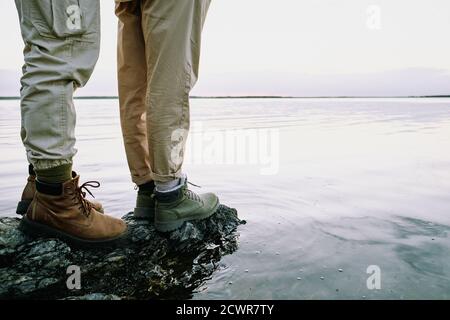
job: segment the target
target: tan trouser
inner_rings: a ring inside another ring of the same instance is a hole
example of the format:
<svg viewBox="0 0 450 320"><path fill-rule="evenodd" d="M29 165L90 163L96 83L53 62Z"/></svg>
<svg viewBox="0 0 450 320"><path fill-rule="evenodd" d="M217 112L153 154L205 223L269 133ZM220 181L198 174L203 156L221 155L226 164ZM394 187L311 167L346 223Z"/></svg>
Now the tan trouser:
<svg viewBox="0 0 450 320"><path fill-rule="evenodd" d="M75 132L76 114L73 102L73 94L76 88L84 86L90 78L99 55L100 35L100 0L15 0L20 19L21 32L25 44L23 74L21 81L21 107L22 123L21 136L26 149L29 162L33 164L36 169L46 169L72 163L72 158L76 154L75 143Z"/></svg>
<svg viewBox="0 0 450 320"><path fill-rule="evenodd" d="M118 71L121 123L128 162L133 182L139 185L153 180L161 182L170 181L181 176L183 158L187 135L190 123L189 95L198 78L201 32L211 0L134 0L117 3L116 12L119 19L118 46Z"/></svg>

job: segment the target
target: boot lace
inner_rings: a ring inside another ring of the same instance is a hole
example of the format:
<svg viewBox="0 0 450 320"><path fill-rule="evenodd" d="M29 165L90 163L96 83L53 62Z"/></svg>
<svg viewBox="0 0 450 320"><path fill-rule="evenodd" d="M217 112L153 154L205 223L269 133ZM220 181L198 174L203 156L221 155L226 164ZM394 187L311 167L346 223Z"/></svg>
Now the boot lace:
<svg viewBox="0 0 450 320"><path fill-rule="evenodd" d="M78 202L80 205L79 209L83 212L86 217L89 217L92 208L92 204L86 199L87 192L88 193L94 198L95 198L91 191L90 192L89 188L99 188L101 184L97 181L89 181L76 188L76 195Z"/></svg>
<svg viewBox="0 0 450 320"><path fill-rule="evenodd" d="M186 197L194 201L198 202L202 202L201 198L196 193L191 190L187 188L186 189L186 194L185 192ZM188 185L189 184L198 188L201 188L201 186L195 184L188 181Z"/></svg>

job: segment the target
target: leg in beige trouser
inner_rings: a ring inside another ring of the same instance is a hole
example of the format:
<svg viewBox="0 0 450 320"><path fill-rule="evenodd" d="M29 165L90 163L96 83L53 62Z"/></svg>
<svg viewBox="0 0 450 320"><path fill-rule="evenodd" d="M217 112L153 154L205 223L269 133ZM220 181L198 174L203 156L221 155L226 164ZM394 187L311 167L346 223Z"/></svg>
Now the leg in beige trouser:
<svg viewBox="0 0 450 320"><path fill-rule="evenodd" d="M38 1L22 0L15 0L20 19L21 32L25 44L23 74L21 81L21 107L22 123L21 136L26 149L29 162L34 165L35 170L44 170L72 163L72 159L76 153L75 144L75 132L76 114L73 101L73 94L76 89L84 86L88 81L93 71L99 55L100 37L100 0L62 0L58 1L42 0Z"/></svg>
<svg viewBox="0 0 450 320"><path fill-rule="evenodd" d="M174 180L182 175L182 164L187 135L190 123L189 95L198 78L201 34L210 0L134 0L120 3L116 6L116 13L119 19L118 52L118 68L121 121L127 158L133 181L139 185L153 180L163 182Z"/></svg>

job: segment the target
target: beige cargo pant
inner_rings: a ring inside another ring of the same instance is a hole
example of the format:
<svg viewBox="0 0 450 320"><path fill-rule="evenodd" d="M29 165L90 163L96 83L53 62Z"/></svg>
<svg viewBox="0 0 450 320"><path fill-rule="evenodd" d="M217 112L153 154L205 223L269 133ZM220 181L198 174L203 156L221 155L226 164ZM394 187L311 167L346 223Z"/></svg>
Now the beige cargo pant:
<svg viewBox="0 0 450 320"><path fill-rule="evenodd" d="M76 89L85 85L90 77L98 58L100 37L100 13L99 0L15 0L16 5L19 15L22 36L25 44L23 74L21 81L21 136L26 149L29 162L37 169L48 169L64 164L72 163L72 159L76 153L75 144L75 134L76 114L73 102L73 94Z"/></svg>
<svg viewBox="0 0 450 320"><path fill-rule="evenodd" d="M121 123L127 158L133 182L139 185L152 181L167 182L182 176L182 165L187 136L190 124L189 95L198 78L201 35L210 0L142 0L120 1L116 0L116 14L119 18L118 41L118 73Z"/></svg>

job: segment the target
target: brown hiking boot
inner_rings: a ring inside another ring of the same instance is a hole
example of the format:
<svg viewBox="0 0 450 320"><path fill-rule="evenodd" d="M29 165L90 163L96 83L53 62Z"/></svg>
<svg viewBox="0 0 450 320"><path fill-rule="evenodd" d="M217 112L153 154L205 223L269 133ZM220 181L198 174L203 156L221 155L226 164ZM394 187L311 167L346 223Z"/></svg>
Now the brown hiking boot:
<svg viewBox="0 0 450 320"><path fill-rule="evenodd" d="M27 183L22 193L22 196L20 201L17 206L16 213L20 215L25 215L34 197L34 195L36 191L36 185L35 183L36 177L31 175L28 178Z"/></svg>
<svg viewBox="0 0 450 320"><path fill-rule="evenodd" d="M23 191L22 195L21 200L18 204L16 211L17 214L22 216L26 214L29 206L31 203L34 197L34 195L36 191L36 176L32 175L31 174L28 178L27 183ZM101 213L105 213L103 207L101 203L96 201L89 201L92 205L95 210ZM76 173L73 173L73 177L76 177Z"/></svg>
<svg viewBox="0 0 450 320"><path fill-rule="evenodd" d="M36 183L37 190L26 214L22 220L21 225L22 230L32 235L39 236L44 236L57 237L75 244L82 245L109 244L125 238L127 227L124 221L102 214L95 210L91 203L85 199L86 191L90 193L87 187L98 187L100 183L92 181L79 186L79 175L75 178L59 185L53 185L42 183L38 181Z"/></svg>

